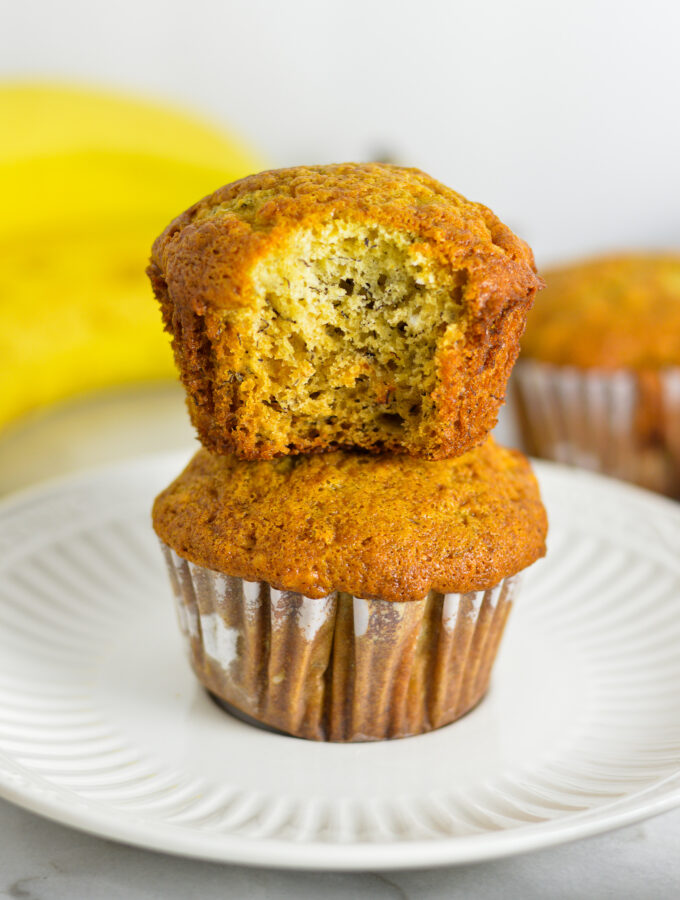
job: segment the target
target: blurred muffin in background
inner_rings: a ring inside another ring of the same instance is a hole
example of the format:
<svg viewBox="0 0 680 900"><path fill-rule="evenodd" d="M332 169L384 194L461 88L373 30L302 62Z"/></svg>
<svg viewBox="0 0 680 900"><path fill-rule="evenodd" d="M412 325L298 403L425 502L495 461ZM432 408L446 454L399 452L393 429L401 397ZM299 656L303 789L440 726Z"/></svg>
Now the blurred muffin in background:
<svg viewBox="0 0 680 900"><path fill-rule="evenodd" d="M0 83L0 116L6 125L0 147L0 183L4 213L0 228L0 310L3 326L0 336L0 429L30 411L76 395L118 385L175 377L169 342L158 329L156 312L148 301L148 285L138 262L146 257L152 239L174 211L227 180L235 179L261 167L261 162L231 136L185 112L132 97L89 88L37 83Z"/></svg>
<svg viewBox="0 0 680 900"><path fill-rule="evenodd" d="M630 254L596 259L543 272L547 284L528 320L520 361L515 370L514 383L519 418L526 449L534 455L603 472L674 497L680 497L680 254Z"/></svg>

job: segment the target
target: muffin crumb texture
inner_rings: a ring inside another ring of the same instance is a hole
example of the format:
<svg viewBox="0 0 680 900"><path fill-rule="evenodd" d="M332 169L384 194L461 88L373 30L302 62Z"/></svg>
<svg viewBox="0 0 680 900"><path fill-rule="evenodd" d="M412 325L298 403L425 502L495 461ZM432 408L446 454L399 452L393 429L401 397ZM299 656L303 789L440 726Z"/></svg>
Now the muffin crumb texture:
<svg viewBox="0 0 680 900"><path fill-rule="evenodd" d="M180 216L155 243L149 272L188 394L189 409L204 446L213 451L260 460L286 454L353 447L436 458L459 454L481 442L494 424L530 304L540 281L534 273L531 251L485 207L470 202L417 170L375 164L298 168L260 174L221 189Z"/></svg>
<svg viewBox="0 0 680 900"><path fill-rule="evenodd" d="M288 427L299 428L302 440L316 441L324 430L330 442L363 445L367 436L417 433L421 421L432 415L432 397L437 379L435 359L438 344L446 334L447 344L454 345L461 339L462 275L455 272L436 275L428 257L412 253L409 236L377 227L369 229L349 223L334 223L317 231L298 231L277 259L263 261L254 268L252 280L260 311L256 327L251 323L253 342L249 374L254 384L253 405L260 398L271 411L271 433L277 441L285 440Z"/></svg>

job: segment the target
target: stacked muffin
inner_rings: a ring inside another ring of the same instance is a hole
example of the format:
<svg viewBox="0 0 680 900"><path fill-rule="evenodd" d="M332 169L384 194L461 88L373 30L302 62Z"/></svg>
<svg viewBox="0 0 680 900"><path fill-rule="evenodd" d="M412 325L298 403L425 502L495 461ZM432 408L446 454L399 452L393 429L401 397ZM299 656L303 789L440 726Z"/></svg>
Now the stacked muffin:
<svg viewBox="0 0 680 900"><path fill-rule="evenodd" d="M236 711L289 734L320 740L376 740L417 734L450 723L478 703L485 690L520 571L544 554L546 520L533 474L523 455L496 446L490 437L531 302L539 285L530 249L490 212L416 170L376 164L297 168L263 173L226 186L180 215L155 242L149 272L187 393L190 414L204 446L181 475L156 500L152 519L165 551L194 670L204 687Z"/></svg>

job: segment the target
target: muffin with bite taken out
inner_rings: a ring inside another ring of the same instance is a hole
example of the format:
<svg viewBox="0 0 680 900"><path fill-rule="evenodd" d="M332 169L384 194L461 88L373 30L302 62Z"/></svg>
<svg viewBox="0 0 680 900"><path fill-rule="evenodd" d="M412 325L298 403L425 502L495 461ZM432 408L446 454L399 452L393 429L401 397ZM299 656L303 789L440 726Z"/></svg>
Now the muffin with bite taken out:
<svg viewBox="0 0 680 900"><path fill-rule="evenodd" d="M527 314L539 285L530 249L486 207L470 201L420 171L379 164L298 167L261 173L221 188L176 218L155 242L149 272L187 393L189 410L202 443L212 451L258 460L291 454L357 448L375 452L397 452L432 459L456 456L481 443L496 421Z"/></svg>

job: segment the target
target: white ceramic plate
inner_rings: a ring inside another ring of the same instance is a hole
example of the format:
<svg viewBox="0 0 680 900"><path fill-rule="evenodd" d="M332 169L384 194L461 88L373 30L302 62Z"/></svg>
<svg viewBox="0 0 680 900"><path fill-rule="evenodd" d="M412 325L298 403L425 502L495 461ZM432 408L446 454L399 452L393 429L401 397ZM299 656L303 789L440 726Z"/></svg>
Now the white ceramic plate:
<svg viewBox="0 0 680 900"><path fill-rule="evenodd" d="M590 474L543 464L537 466L551 522L549 557L531 569L509 624L488 698L462 721L429 735L378 744L323 745L272 734L235 720L215 706L196 684L184 657L162 561L148 518L152 496L178 472L184 460L175 454L127 463L36 489L0 506L0 794L24 807L85 830L145 847L214 860L314 869L379 869L458 863L511 854L599 832L669 809L680 800L680 506Z"/></svg>

